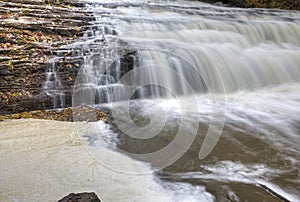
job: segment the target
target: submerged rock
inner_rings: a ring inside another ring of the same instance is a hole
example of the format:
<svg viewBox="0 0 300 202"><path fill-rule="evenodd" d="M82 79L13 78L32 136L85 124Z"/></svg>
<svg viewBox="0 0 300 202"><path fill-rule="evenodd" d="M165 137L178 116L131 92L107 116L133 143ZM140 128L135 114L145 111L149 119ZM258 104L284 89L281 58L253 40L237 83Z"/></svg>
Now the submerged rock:
<svg viewBox="0 0 300 202"><path fill-rule="evenodd" d="M76 194L72 193L60 200L57 202L101 202L101 201L98 197L94 192L90 192L92 193L78 193Z"/></svg>

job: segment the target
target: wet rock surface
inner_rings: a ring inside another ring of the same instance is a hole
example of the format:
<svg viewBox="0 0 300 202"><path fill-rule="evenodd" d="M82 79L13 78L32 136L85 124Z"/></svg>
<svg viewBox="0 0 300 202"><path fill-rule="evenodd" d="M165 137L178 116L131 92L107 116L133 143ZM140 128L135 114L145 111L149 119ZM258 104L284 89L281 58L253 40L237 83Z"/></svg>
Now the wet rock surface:
<svg viewBox="0 0 300 202"><path fill-rule="evenodd" d="M60 58L56 62L58 73L62 80L64 88L62 90L66 95L66 106L71 106L71 97L70 92L77 72L80 66L80 60L74 59L80 53L71 51L67 46L75 41L87 28L89 21L93 20L93 15L83 8L84 5L76 1L37 1L27 0L23 1L15 0L11 1L5 0L0 2L0 81L0 114L12 113L42 109L48 109L53 107L51 95L42 92L42 88L46 78L46 72L49 67L53 65L52 58L56 57ZM68 55L68 60L65 59Z"/></svg>
<svg viewBox="0 0 300 202"><path fill-rule="evenodd" d="M85 33L92 34L102 27L95 27L93 24L95 20L94 14L89 11L83 4L76 1L21 1L16 0L12 1L0 1L0 18L2 19L0 25L0 81L0 114L11 114L37 110L43 110L68 107L72 106L72 99L73 87L79 72L84 62L84 56L90 52L82 45L85 40L81 38ZM133 62L131 55L125 55L120 62L122 66L122 75L129 71L132 67ZM104 43L96 42L90 45L96 47L99 52ZM80 41L75 46L74 43Z"/></svg>

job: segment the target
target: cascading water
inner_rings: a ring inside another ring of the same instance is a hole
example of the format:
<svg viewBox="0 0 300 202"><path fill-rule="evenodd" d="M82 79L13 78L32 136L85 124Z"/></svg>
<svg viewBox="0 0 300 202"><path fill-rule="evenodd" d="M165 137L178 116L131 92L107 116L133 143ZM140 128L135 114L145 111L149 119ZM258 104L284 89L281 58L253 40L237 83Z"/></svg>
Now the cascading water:
<svg viewBox="0 0 300 202"><path fill-rule="evenodd" d="M112 112L119 137L117 149L133 158L150 162L154 170L164 169L159 175L165 188L174 192L180 190L188 192L192 196L191 200L199 200L192 189L186 190L176 183L191 183L202 200L233 201L276 201L280 200L299 201L300 131L300 96L300 13L295 11L256 9L244 9L221 7L194 1L141 1L137 0L119 1L94 1L88 0L87 5L95 13L96 21L83 39L84 63L76 79L73 97L73 106L101 104ZM203 186L213 197L204 191ZM103 163L109 165L109 160Z"/></svg>
<svg viewBox="0 0 300 202"><path fill-rule="evenodd" d="M53 108L63 108L65 105L65 95L62 84L56 69L56 64L55 59L51 59L53 60L49 62L49 66L46 71L46 80L43 85L42 88L42 93L51 98L52 102Z"/></svg>
<svg viewBox="0 0 300 202"><path fill-rule="evenodd" d="M190 84L194 92L226 93L243 90L253 90L268 86L300 81L299 61L300 28L297 23L299 19L297 15L291 16L285 11L270 12L266 10L248 10L213 7L206 4L193 4L185 6L179 6L175 0L166 5L162 1L142 3L131 1L125 3L115 2L107 2L98 4L96 13L97 18L97 30L90 33L89 40L91 54L86 58L81 74L84 78L77 83L86 83L84 93L88 87L93 94L91 99L97 103L110 102L113 94L122 100L122 94L133 93L129 85L125 86L127 81L119 81L121 74L120 58L127 52L131 50L135 52L134 68L149 66L142 77L131 75L129 83L133 85L138 82L133 79L139 79L149 83L137 91L138 97L165 97L171 94L156 85L150 83L157 84L165 88L172 87L178 92L171 92L186 95L192 93L185 87ZM170 68L180 75L180 81L168 72L159 71L150 65ZM126 44L126 48L122 48L120 41ZM126 93L126 86L130 90Z"/></svg>

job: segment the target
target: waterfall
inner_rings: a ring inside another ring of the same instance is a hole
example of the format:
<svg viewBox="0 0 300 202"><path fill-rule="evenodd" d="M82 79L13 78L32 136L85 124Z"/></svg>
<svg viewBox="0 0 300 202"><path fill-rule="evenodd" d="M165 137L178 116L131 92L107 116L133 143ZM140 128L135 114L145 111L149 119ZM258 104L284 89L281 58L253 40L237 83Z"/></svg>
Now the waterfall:
<svg viewBox="0 0 300 202"><path fill-rule="evenodd" d="M300 60L299 43L300 29L296 24L289 22L272 23L268 21L255 23L251 22L234 22L229 25L211 20L207 22L198 21L181 23L182 22L154 23L145 23L135 24L131 32L124 36L124 40L128 40L137 47L146 47L150 50L141 50L141 65L156 64L168 67L176 71L185 78L188 82L196 91L202 87L200 76L211 92L231 92L243 90L251 90L260 88L271 85L275 85L284 83L297 82L300 80L300 73L299 64ZM161 75L160 73L149 68L148 74L153 78L172 82L172 78L167 75ZM177 89L181 89L182 85L180 82L175 84ZM186 64L186 60L194 68L195 72ZM177 26L180 27L174 30L172 28ZM196 72L199 77L194 77ZM250 24L248 28L246 24Z"/></svg>
<svg viewBox="0 0 300 202"><path fill-rule="evenodd" d="M90 8L95 14L97 20L91 29L86 33L85 38L87 42L85 60L76 82L73 101L74 105L102 103L132 98L169 97L202 93L216 93L226 94L241 91L251 91L269 86L299 82L300 78L300 14L277 10L247 10L234 8L218 7L203 3L193 2L170 1L166 2L160 1L128 1L124 2L114 1L88 1ZM124 66L124 58L131 58L130 63Z"/></svg>

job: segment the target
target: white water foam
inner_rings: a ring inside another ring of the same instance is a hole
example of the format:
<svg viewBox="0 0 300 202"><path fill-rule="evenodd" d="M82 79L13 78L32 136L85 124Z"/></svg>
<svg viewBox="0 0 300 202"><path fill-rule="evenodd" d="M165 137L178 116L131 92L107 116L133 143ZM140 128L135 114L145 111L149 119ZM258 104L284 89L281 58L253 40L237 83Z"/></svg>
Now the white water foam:
<svg viewBox="0 0 300 202"><path fill-rule="evenodd" d="M291 84L285 84L278 86L271 86L254 91L242 91L225 95L219 94L208 94L196 95L197 99L197 104L193 103L191 99L187 96L177 99L158 99L155 101L144 102L146 111L150 109L156 104L164 110L171 116L172 112L175 117L179 117L182 109L181 105L185 105L184 109L188 111L191 120L197 120L200 122L209 124L212 118L214 110L223 109L225 110L225 126L229 127L235 130L241 131L245 134L250 134L269 141L272 142L280 148L285 150L290 149L299 154L300 134L299 136L300 110L300 83L293 83Z"/></svg>
<svg viewBox="0 0 300 202"><path fill-rule="evenodd" d="M241 182L246 184L263 185L288 200L293 202L300 201L300 199L297 195L288 193L278 186L274 184L267 181L269 179L273 176L277 174L284 172L282 171L276 170L268 168L264 165L259 164L251 165L246 165L235 162L229 161L221 161L214 165L200 166L205 170L201 172L193 172L183 173L172 175L178 177L182 179L193 179L210 180L228 182Z"/></svg>

